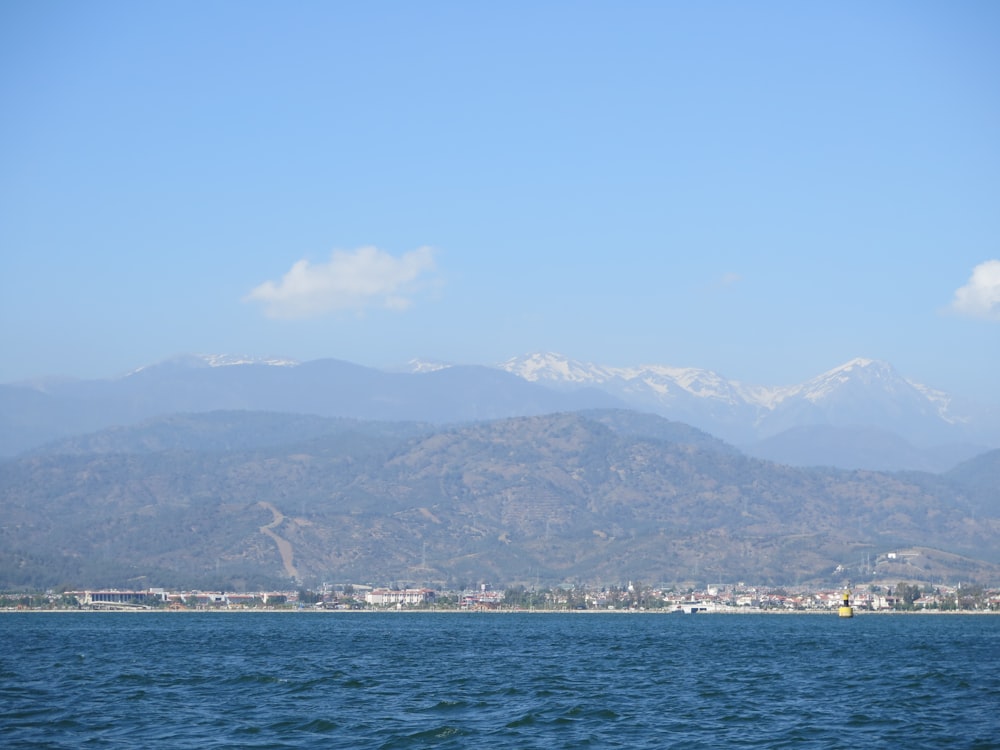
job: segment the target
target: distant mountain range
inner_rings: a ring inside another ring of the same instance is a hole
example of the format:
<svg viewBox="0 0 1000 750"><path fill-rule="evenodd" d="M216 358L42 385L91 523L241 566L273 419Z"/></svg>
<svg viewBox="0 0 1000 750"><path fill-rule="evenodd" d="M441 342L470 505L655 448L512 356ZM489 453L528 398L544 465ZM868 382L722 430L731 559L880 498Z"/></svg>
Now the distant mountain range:
<svg viewBox="0 0 1000 750"><path fill-rule="evenodd" d="M956 408L953 396L902 377L888 362L858 358L797 385L773 387L744 384L703 369L654 365L620 368L585 363L552 353L535 353L505 361L500 367L531 382L544 383L565 392L580 388L600 388L632 408L647 411L695 426L742 447L749 454L793 465L827 465L847 468L945 470L959 461L1000 444L1000 413L995 405Z"/></svg>
<svg viewBox="0 0 1000 750"><path fill-rule="evenodd" d="M730 441L741 443L772 436L790 428L809 425L866 426L898 432L920 441L962 436L972 420L969 415L954 412L951 396L904 378L887 362L857 358L799 385L777 387L752 385L725 378L709 370L652 365L627 368L616 368L584 363L551 353L537 353L509 360L500 367L531 382L546 383L559 388L598 387L620 398L632 408L641 408L696 425Z"/></svg>
<svg viewBox="0 0 1000 750"><path fill-rule="evenodd" d="M0 455L14 455L56 439L169 414L233 410L265 411L372 420L433 422L440 424L622 405L617 399L597 389L565 393L533 383L494 367L459 366L418 374L388 372L331 359L294 363L288 361L191 355L172 358L116 378L93 380L48 380L0 386Z"/></svg>
<svg viewBox="0 0 1000 750"><path fill-rule="evenodd" d="M886 470L943 470L1000 444L1000 415L995 407L960 412L949 395L905 379L887 363L859 358L801 384L781 387L755 386L725 379L712 371L656 365L619 368L585 363L552 353L534 353L491 367L413 361L406 372L388 372L336 360L296 361L215 355L183 356L141 368L123 377L97 380L48 380L0 386L0 455L15 455L57 439L168 414L240 409L371 420L410 421L446 424L602 408L626 408L689 424L737 446L748 454L792 465L817 465Z"/></svg>

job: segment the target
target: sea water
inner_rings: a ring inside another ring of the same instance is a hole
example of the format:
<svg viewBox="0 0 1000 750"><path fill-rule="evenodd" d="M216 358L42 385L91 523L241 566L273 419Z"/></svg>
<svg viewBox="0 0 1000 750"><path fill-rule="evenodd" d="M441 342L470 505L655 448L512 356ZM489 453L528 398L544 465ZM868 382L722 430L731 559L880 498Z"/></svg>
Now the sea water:
<svg viewBox="0 0 1000 750"><path fill-rule="evenodd" d="M10 613L0 615L0 747L9 748L775 748L1000 748L1000 616L862 615L846 621L832 615L762 615L375 613L80 613Z"/></svg>

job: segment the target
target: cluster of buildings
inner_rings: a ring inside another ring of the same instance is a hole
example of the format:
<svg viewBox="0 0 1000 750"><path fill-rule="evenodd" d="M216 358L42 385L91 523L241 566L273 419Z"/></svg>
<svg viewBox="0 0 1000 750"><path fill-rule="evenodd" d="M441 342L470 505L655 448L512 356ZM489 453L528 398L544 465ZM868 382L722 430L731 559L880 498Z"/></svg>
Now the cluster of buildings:
<svg viewBox="0 0 1000 750"><path fill-rule="evenodd" d="M627 608L663 609L686 612L809 611L837 611L847 593L854 610L876 612L907 611L1000 611L1000 590L977 587L940 587L924 591L902 584L910 590L908 597L892 586L868 585L856 588L851 587L813 591L809 590L787 591L783 588L754 587L743 584L732 586L710 586L700 591L689 591L685 597L680 597L674 592L648 588L638 597L632 593L630 584L624 597L620 592L606 591L587 593L584 598L587 609L617 609L624 603Z"/></svg>
<svg viewBox="0 0 1000 750"><path fill-rule="evenodd" d="M222 592L171 592L161 588L151 588L140 590L127 590L111 589L74 591L63 594L63 598L74 599L82 607L92 609L150 609L154 608L187 609L250 608L255 606L272 607L286 605L290 599L296 598L296 594L287 592L232 593Z"/></svg>
<svg viewBox="0 0 1000 750"><path fill-rule="evenodd" d="M115 610L128 609L252 609L295 608L356 609L364 608L383 609L425 608L437 605L441 597L438 591L428 588L375 588L351 586L351 594L331 592L303 597L301 591L245 593L209 592L170 592L164 589L154 588L139 590L108 589L67 592L61 596L64 600L74 601L82 608ZM446 607L453 606L462 609L501 609L504 601L504 593L482 585L478 590L454 593L446 597Z"/></svg>
<svg viewBox="0 0 1000 750"><path fill-rule="evenodd" d="M190 591L175 592L160 588L133 590L105 589L73 591L32 596L0 595L0 608L75 608L116 610L145 609L199 610L307 609L364 609L543 610L617 610L674 612L835 611L843 601L844 589L790 591L745 585L709 586L703 590L679 592L673 589L629 585L597 589L562 587L530 591L520 586L502 590L485 585L462 591L440 591L430 588L369 587L361 585L327 586L317 593L303 590L247 593ZM977 587L945 587L920 589L902 583L895 586L862 586L850 591L851 604L857 611L944 610L1000 611L1000 590Z"/></svg>

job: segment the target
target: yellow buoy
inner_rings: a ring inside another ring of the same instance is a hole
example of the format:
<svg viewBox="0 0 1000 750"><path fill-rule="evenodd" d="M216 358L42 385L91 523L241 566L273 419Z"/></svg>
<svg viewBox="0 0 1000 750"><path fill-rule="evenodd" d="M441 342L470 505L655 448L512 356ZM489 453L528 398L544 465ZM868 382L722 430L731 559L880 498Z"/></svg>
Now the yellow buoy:
<svg viewBox="0 0 1000 750"><path fill-rule="evenodd" d="M838 612L840 618L849 618L853 617L853 608L850 604L850 590L845 590L843 593L843 600Z"/></svg>

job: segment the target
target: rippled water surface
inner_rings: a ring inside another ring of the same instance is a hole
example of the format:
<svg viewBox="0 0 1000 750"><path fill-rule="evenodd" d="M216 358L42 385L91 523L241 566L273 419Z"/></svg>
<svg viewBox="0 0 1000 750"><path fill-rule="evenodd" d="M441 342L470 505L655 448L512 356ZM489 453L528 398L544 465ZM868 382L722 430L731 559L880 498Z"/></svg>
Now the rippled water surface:
<svg viewBox="0 0 1000 750"><path fill-rule="evenodd" d="M325 613L11 613L0 615L0 746L7 748L152 747L185 748L651 748L686 747L1000 748L1000 616L862 616L848 621L829 616L603 614Z"/></svg>

